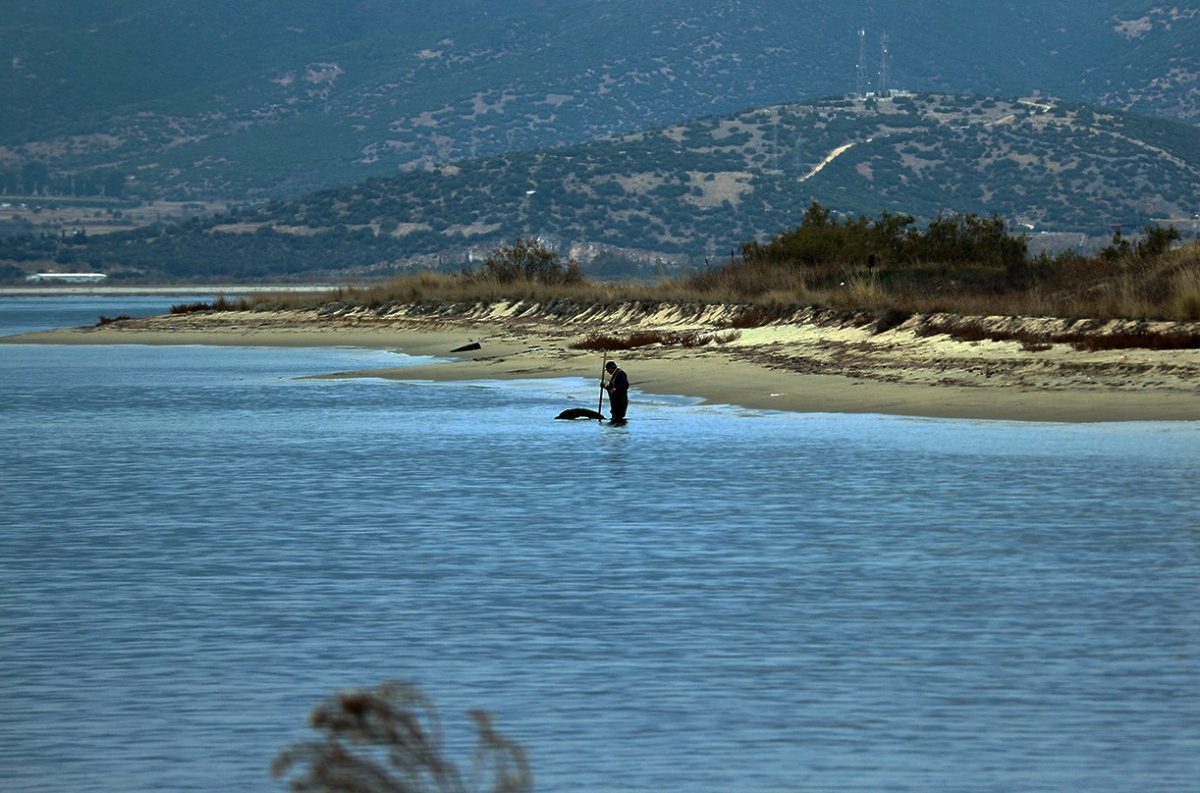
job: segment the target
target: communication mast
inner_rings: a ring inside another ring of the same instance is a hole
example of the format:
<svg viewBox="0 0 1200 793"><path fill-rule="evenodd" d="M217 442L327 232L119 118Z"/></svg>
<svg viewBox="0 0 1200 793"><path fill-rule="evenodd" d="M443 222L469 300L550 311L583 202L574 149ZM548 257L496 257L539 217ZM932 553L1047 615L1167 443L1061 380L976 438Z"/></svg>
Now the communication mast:
<svg viewBox="0 0 1200 793"><path fill-rule="evenodd" d="M881 35L881 47L880 66L878 76L878 81L877 92L880 97L885 97L889 96L888 75L890 55L888 34L886 32Z"/></svg>
<svg viewBox="0 0 1200 793"><path fill-rule="evenodd" d="M856 69L856 92L858 97L862 98L866 98L868 77L867 76L866 53L866 33L865 29L860 29L859 34L859 48L858 59Z"/></svg>

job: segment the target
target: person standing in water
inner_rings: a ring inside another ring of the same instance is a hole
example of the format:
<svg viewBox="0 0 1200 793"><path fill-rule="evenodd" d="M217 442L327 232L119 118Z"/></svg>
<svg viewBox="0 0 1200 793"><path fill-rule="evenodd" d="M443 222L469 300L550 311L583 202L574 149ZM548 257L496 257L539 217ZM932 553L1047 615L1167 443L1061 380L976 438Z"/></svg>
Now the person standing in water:
<svg viewBox="0 0 1200 793"><path fill-rule="evenodd" d="M629 381L625 372L617 366L615 362L609 361L604 368L610 377L605 387L609 395L610 400L611 422L624 421L628 405L628 397Z"/></svg>

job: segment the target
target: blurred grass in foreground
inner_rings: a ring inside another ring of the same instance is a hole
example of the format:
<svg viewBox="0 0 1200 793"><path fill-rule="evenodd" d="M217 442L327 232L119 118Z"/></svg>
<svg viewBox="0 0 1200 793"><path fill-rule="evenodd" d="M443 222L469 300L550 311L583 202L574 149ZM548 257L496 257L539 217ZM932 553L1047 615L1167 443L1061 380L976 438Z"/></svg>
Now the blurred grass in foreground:
<svg viewBox="0 0 1200 793"><path fill-rule="evenodd" d="M474 791L497 793L527 793L533 790L533 779L523 748L493 729L489 714L478 709L468 712L478 732L469 785L464 784L459 768L444 756L439 718L432 702L414 685L397 682L385 682L375 688L342 691L316 706L308 723L323 736L318 740L293 745L279 754L270 766L272 778L286 780L291 790L299 792L344 793L464 793Z"/></svg>

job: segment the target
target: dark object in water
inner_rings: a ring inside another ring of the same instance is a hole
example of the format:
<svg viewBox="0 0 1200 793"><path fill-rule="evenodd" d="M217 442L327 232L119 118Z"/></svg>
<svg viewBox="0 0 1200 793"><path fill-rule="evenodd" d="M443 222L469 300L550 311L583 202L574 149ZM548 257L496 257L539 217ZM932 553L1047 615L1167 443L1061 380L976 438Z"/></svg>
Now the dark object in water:
<svg viewBox="0 0 1200 793"><path fill-rule="evenodd" d="M598 412L583 408L573 408L562 411L556 418L556 420L560 419L565 420L573 420L583 418L591 420L604 420L604 416Z"/></svg>
<svg viewBox="0 0 1200 793"><path fill-rule="evenodd" d="M477 350L481 349L480 343L476 342L472 342L453 349L450 351L453 353Z"/></svg>

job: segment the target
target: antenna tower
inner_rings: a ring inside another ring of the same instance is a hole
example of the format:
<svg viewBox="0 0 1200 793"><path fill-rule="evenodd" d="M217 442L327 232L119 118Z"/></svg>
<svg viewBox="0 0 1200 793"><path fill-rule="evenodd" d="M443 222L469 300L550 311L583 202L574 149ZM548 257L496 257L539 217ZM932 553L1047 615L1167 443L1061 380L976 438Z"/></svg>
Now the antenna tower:
<svg viewBox="0 0 1200 793"><path fill-rule="evenodd" d="M859 34L859 48L858 59L856 69L856 92L858 97L865 98L867 90L866 42L866 33L865 29L860 29Z"/></svg>
<svg viewBox="0 0 1200 793"><path fill-rule="evenodd" d="M889 96L888 75L890 55L888 34L886 32L881 35L881 50L880 63L877 92L880 97L885 97Z"/></svg>

